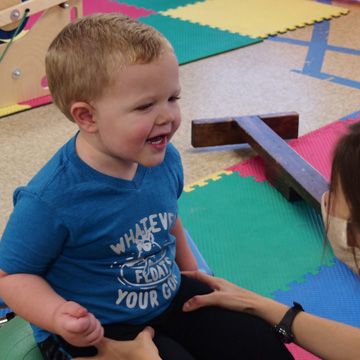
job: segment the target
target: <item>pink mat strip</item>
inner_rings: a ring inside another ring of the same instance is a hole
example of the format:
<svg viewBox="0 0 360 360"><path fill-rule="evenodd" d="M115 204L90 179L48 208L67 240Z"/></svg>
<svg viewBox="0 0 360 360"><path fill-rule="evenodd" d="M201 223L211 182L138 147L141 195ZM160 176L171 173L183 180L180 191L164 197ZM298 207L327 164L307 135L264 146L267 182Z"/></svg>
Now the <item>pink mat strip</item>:
<svg viewBox="0 0 360 360"><path fill-rule="evenodd" d="M84 15L95 13L102 13L119 12L130 17L134 18L138 18L144 16L148 16L157 12L152 10L148 10L141 8L139 8L125 4L120 4L116 1L102 0L83 0L83 11Z"/></svg>
<svg viewBox="0 0 360 360"><path fill-rule="evenodd" d="M104 0L83 0L83 14L88 15L94 13L102 13L119 12L130 17L135 18L144 17L156 13L155 11L136 7L125 4L120 4L116 1ZM30 29L36 22L39 19L43 12L34 14L30 17L26 25L25 29Z"/></svg>
<svg viewBox="0 0 360 360"><path fill-rule="evenodd" d="M360 116L356 119L352 119L345 121L336 121L328 125L303 136L297 139L292 140L288 143L292 148L322 174L326 179L330 179L331 160L332 156L332 150L339 136L345 133L348 125L357 121L360 121ZM226 170L237 171L242 177L253 176L255 181L261 182L266 180L263 161L258 155L248 160L234 165Z"/></svg>
<svg viewBox="0 0 360 360"><path fill-rule="evenodd" d="M295 344L290 344L286 345L288 349L292 354L295 360L321 360L321 359L309 352L300 347Z"/></svg>
<svg viewBox="0 0 360 360"><path fill-rule="evenodd" d="M19 103L19 105L28 105L31 107L35 107L47 104L52 102L52 98L50 95L46 95L38 98L32 99L25 101Z"/></svg>

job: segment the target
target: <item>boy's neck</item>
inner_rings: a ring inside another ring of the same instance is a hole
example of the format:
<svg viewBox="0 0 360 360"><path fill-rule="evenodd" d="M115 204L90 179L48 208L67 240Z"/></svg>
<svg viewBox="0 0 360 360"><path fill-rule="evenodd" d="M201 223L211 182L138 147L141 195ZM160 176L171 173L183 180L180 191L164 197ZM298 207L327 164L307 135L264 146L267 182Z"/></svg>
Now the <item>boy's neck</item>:
<svg viewBox="0 0 360 360"><path fill-rule="evenodd" d="M91 138L89 139L80 131L76 139L76 144L75 146L77 154L79 158L92 168L101 173L110 176L117 178L128 180L132 180L135 176L138 167L138 163L130 163L103 153L92 144Z"/></svg>

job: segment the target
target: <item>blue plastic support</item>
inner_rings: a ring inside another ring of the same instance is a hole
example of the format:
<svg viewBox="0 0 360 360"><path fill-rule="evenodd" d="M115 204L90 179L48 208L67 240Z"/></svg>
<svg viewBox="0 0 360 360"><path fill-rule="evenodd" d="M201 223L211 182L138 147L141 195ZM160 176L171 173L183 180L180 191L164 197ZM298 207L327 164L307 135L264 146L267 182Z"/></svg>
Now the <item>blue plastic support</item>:
<svg viewBox="0 0 360 360"><path fill-rule="evenodd" d="M213 272L207 264L204 258L200 252L197 246L194 241L191 237L189 233L186 229L184 229L187 240L196 259L198 264L199 270L204 272L210 275L213 275Z"/></svg>

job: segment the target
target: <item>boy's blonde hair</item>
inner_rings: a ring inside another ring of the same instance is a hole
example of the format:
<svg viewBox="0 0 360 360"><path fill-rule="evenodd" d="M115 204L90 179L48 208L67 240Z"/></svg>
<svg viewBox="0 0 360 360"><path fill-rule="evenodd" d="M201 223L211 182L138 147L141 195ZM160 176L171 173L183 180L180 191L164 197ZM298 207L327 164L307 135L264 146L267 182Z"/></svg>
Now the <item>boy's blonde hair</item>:
<svg viewBox="0 0 360 360"><path fill-rule="evenodd" d="M146 64L158 58L163 51L172 47L163 35L153 28L136 20L117 13L112 14L95 14L81 18L74 22L69 24L58 34L49 47L45 60L48 85L54 101L59 108L70 120L74 121L70 112L71 105L77 101L89 102L98 98L102 95L105 89L112 85L113 74L121 67L133 64Z"/></svg>

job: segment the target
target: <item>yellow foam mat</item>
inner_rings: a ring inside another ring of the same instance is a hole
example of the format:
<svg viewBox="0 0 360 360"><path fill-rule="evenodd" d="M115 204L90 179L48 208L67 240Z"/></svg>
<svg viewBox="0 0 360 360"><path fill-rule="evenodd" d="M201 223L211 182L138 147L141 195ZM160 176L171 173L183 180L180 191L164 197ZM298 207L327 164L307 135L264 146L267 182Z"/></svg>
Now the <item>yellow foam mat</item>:
<svg viewBox="0 0 360 360"><path fill-rule="evenodd" d="M12 114L16 112L17 112L32 108L28 105L22 105L16 104L6 107L0 108L0 117L1 117Z"/></svg>
<svg viewBox="0 0 360 360"><path fill-rule="evenodd" d="M189 192L194 191L196 187L202 187L208 185L209 181L217 181L221 179L224 175L230 175L234 172L226 170L223 170L210 175L205 178L199 180L191 184L186 185L184 186L184 190L185 192Z"/></svg>
<svg viewBox="0 0 360 360"><path fill-rule="evenodd" d="M161 12L165 15L218 28L247 36L264 38L270 35L274 35L318 22L347 14L349 10L344 8L320 3L308 0L209 0Z"/></svg>

